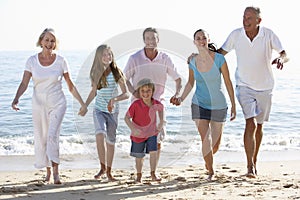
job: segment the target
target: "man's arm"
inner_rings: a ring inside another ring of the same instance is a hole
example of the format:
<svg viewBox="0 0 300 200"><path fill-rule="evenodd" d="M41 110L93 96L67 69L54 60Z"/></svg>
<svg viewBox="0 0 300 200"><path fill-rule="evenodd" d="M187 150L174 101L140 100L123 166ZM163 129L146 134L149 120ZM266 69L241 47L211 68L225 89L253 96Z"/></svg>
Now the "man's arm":
<svg viewBox="0 0 300 200"><path fill-rule="evenodd" d="M225 56L228 52L221 48L220 48L216 51L219 53Z"/></svg>

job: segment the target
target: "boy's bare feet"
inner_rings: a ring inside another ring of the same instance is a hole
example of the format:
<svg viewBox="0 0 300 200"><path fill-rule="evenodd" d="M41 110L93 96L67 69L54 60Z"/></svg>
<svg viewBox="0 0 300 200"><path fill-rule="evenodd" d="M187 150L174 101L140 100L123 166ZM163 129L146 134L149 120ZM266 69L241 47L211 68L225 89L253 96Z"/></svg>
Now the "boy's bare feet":
<svg viewBox="0 0 300 200"><path fill-rule="evenodd" d="M161 181L161 178L160 178L155 175L155 171L152 171L151 173L151 177L152 181Z"/></svg>

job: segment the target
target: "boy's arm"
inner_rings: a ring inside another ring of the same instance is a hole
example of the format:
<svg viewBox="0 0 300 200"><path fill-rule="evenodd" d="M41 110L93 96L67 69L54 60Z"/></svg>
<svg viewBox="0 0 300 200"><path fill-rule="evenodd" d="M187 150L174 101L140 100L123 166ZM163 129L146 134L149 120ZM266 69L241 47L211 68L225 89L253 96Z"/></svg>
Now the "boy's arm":
<svg viewBox="0 0 300 200"><path fill-rule="evenodd" d="M160 110L162 111L158 111L159 123L157 127L158 131L160 131L163 127L166 122L165 120L164 122L164 109Z"/></svg>
<svg viewBox="0 0 300 200"><path fill-rule="evenodd" d="M126 114L124 119L125 121L125 122L130 129L133 135L135 136L140 135L140 130L137 129L134 125L130 117Z"/></svg>

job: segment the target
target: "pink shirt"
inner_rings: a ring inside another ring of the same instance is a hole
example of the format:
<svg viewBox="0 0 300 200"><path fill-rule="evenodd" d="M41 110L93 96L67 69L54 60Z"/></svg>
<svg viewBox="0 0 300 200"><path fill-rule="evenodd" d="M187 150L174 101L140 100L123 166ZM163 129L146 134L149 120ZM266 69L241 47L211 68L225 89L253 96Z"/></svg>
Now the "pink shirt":
<svg viewBox="0 0 300 200"><path fill-rule="evenodd" d="M132 122L136 128L140 130L141 134L138 136L133 136L131 133L131 138L134 142L138 143L142 142L146 140L150 137L158 134L158 131L156 127L156 113L160 111L163 111L163 106L158 100L152 99L152 106L149 107L149 106L144 103L142 99L138 99L132 103L128 110L126 114L129 118L132 118Z"/></svg>
<svg viewBox="0 0 300 200"><path fill-rule="evenodd" d="M169 56L165 53L159 51L157 56L151 61L145 54L144 49L142 49L137 52L129 57L127 64L124 69L124 73L127 79L130 80L134 88L136 89L137 84L141 79L146 78L150 78L155 84L155 91L152 97L160 101L164 100L164 93L167 76L168 75L174 80L181 78L177 71L172 61Z"/></svg>

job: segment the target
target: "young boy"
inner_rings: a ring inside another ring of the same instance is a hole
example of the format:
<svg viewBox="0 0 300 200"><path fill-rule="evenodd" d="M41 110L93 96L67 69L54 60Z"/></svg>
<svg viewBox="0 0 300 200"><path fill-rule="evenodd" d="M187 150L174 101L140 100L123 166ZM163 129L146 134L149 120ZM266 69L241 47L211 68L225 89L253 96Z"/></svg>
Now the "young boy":
<svg viewBox="0 0 300 200"><path fill-rule="evenodd" d="M125 121L128 126L131 130L131 140L132 142L130 155L136 158L136 164L137 176L136 181L141 183L142 173L143 159L146 153L150 153L150 159L151 177L152 181L158 181L162 180L155 175L156 166L157 146L157 136L159 132L163 127L164 123L164 112L163 105L158 101L153 98L153 95L155 88L154 84L151 79L146 78L139 81L137 85L137 91L140 98L133 102L130 106L125 116ZM157 124L156 115L158 111L159 121L158 126Z"/></svg>

